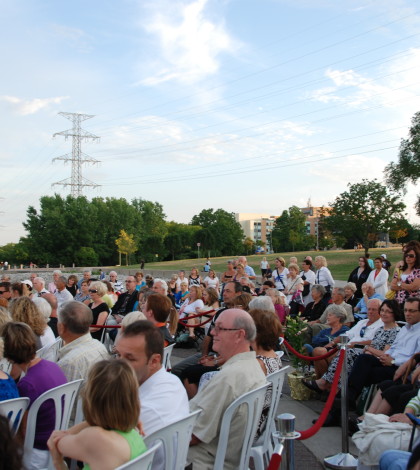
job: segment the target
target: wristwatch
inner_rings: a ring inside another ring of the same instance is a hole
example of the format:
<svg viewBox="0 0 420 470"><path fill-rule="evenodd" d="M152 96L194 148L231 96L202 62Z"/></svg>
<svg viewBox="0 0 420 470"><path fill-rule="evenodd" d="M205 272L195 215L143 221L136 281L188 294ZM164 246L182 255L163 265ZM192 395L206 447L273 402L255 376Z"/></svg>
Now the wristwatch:
<svg viewBox="0 0 420 470"><path fill-rule="evenodd" d="M395 365L395 359L394 358L391 362L391 365Z"/></svg>
<svg viewBox="0 0 420 470"><path fill-rule="evenodd" d="M400 287L401 287L402 283L400 280L398 283L397 281L397 286Z"/></svg>

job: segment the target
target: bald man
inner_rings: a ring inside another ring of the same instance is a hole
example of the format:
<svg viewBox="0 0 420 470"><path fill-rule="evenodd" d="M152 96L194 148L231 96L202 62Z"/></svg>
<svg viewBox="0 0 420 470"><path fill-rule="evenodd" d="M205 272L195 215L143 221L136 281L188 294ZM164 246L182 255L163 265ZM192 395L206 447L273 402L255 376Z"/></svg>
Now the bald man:
<svg viewBox="0 0 420 470"><path fill-rule="evenodd" d="M252 317L245 311L238 309L227 309L220 314L211 333L213 337L213 349L226 360L221 369L209 382L190 402L190 411L202 410L194 427L187 461L192 462L194 470L213 469L218 444L220 424L226 409L238 397L265 384L266 378L256 358L255 352L250 350L250 346L256 335L256 328ZM243 434L246 421L244 409L233 417L228 447L224 464L224 470L232 470L238 468L243 439Z"/></svg>

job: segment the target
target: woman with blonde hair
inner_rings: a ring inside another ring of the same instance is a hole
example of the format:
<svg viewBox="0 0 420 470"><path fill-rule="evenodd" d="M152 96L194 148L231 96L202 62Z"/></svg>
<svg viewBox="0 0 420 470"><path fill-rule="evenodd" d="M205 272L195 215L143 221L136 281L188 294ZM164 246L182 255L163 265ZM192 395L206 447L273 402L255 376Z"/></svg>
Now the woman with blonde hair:
<svg viewBox="0 0 420 470"><path fill-rule="evenodd" d="M326 293L323 300L326 303L328 303L331 297L331 293L335 283L333 279L330 271L327 267L328 264L326 258L323 256L315 256L315 267L317 268L316 275L316 284L322 285L325 289Z"/></svg>
<svg viewBox="0 0 420 470"><path fill-rule="evenodd" d="M131 366L124 361L116 360L104 360L94 364L89 372L86 385L82 391L83 403L83 410L85 421L72 427L67 431L54 431L48 441L48 444L56 470L63 470L67 468L64 462L63 457L85 462L84 470L112 470L120 466L144 453L147 449L139 430L138 417L140 413L140 406L138 392L138 381Z"/></svg>
<svg viewBox="0 0 420 470"><path fill-rule="evenodd" d="M194 286L200 286L202 281L197 268L193 267L191 270L191 272L188 279L189 281L189 287Z"/></svg>
<svg viewBox="0 0 420 470"><path fill-rule="evenodd" d="M179 313L179 318L182 319L189 316L196 315L196 308L203 308L204 304L202 300L202 287L195 285L190 286L188 297L181 306ZM195 339L195 335L194 330L195 326L199 323L199 318L193 318L187 322L190 337Z"/></svg>
<svg viewBox="0 0 420 470"><path fill-rule="evenodd" d="M104 325L108 317L110 311L108 305L104 302L103 297L107 293L107 289L105 284L101 281L95 281L90 283L88 291L91 299L91 301L88 306L92 310L93 318L93 325ZM91 336L95 339L100 340L102 335L103 329L99 327L94 327L90 329Z"/></svg>
<svg viewBox="0 0 420 470"><path fill-rule="evenodd" d="M36 350L43 348L41 339L47 327L47 323L44 317L34 303L27 297L19 297L11 301L9 308L13 321L25 323L29 326L36 336Z"/></svg>

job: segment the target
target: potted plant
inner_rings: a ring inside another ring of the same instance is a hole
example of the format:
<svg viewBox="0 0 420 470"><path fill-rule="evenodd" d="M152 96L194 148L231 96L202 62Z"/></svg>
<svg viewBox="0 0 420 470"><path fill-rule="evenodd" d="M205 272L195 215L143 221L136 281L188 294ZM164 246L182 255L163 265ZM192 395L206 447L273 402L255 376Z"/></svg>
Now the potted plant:
<svg viewBox="0 0 420 470"><path fill-rule="evenodd" d="M291 398L298 400L308 400L310 397L312 392L302 384L302 379L310 377L313 375L310 371L310 366L308 361L302 359L291 353L291 361L294 371L288 374L288 381L291 392ZM301 334L307 327L307 321L303 320L299 315L295 317L289 317L287 321L287 325L285 333L285 338L290 345L298 352L304 355L307 355L307 351L304 347L304 335Z"/></svg>

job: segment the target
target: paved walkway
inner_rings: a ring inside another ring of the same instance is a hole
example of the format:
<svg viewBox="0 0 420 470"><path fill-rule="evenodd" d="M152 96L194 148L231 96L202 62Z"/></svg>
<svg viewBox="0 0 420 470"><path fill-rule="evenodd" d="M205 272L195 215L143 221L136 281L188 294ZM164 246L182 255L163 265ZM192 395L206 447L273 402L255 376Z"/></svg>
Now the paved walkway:
<svg viewBox="0 0 420 470"><path fill-rule="evenodd" d="M324 469L323 461L325 457L337 454L341 452L342 448L341 427L330 427L328 428L322 428L319 432L309 439L302 441L295 441L295 470L317 470ZM296 401L290 397L290 390L286 380L283 390L283 396L279 407L278 414L285 412L290 413L296 416L296 430L306 430L312 426L312 420L318 418L324 407L325 403L317 399L313 399L306 401ZM196 352L195 349L174 349L171 360L172 365L176 364L184 358L188 357ZM356 449L350 438L349 440L349 450L353 455L357 455ZM288 365L287 358L283 365Z"/></svg>

